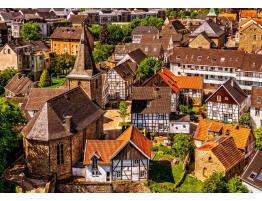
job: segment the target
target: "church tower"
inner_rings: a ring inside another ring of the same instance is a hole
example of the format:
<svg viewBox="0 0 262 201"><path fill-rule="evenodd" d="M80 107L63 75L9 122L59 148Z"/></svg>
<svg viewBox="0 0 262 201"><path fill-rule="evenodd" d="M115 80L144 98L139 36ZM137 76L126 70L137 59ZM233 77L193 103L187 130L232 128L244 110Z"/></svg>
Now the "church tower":
<svg viewBox="0 0 262 201"><path fill-rule="evenodd" d="M214 8L210 8L209 11L209 13L207 15L207 20L210 19L212 19L216 24L217 20L217 16L216 12Z"/></svg>
<svg viewBox="0 0 262 201"><path fill-rule="evenodd" d="M102 88L103 90L102 81L102 74L96 67L87 35L87 31L83 26L82 30L78 52L73 70L70 73L67 77L68 78L69 88L70 89L80 86L84 89L91 99L97 103L100 107L103 107Z"/></svg>

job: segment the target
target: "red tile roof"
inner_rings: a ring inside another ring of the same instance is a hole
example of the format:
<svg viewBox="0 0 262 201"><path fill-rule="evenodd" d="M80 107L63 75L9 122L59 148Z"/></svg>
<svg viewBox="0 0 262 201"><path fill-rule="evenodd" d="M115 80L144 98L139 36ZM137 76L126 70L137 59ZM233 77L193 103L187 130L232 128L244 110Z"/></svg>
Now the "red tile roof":
<svg viewBox="0 0 262 201"><path fill-rule="evenodd" d="M175 93L178 93L180 89L179 88L177 84L175 75L170 71L166 68L162 68L159 72L158 74L161 76L166 83L167 84L168 84Z"/></svg>
<svg viewBox="0 0 262 201"><path fill-rule="evenodd" d="M257 11L255 10L241 10L240 14L241 18L242 18L253 17L251 18L257 17Z"/></svg>
<svg viewBox="0 0 262 201"><path fill-rule="evenodd" d="M136 127L132 126L130 126L127 130L122 133L116 140L87 140L86 145L86 149L84 159L84 165L88 165L91 161L90 160L93 154L100 156L99 161L97 161L101 164L110 164L111 159L123 149L128 143L132 143L135 147L139 149L140 152L148 158L151 158L151 151L152 143L142 134L140 132Z"/></svg>

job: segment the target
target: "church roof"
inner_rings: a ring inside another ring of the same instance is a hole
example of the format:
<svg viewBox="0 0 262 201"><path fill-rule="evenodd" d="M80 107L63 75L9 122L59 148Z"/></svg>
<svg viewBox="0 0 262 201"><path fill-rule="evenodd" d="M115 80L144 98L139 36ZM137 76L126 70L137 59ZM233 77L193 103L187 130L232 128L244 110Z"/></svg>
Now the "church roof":
<svg viewBox="0 0 262 201"><path fill-rule="evenodd" d="M78 87L73 89L48 100L24 128L22 132L25 138L32 140L47 141L67 137L72 135L78 131L80 131L87 127L88 125L97 119L102 115L104 111L97 106L89 97L81 87ZM70 131L66 128L65 121L66 117L71 117L71 125Z"/></svg>
<svg viewBox="0 0 262 201"><path fill-rule="evenodd" d="M210 19L208 20L207 20L194 31L193 32L190 36L193 37L195 37L203 32L205 32L206 33L208 37L219 37L223 35L224 34L224 30L221 29L219 25L214 22L214 21Z"/></svg>
<svg viewBox="0 0 262 201"><path fill-rule="evenodd" d="M87 35L85 28L82 28L82 31L80 40L80 44L78 50L78 55L77 55L74 67L70 74L67 76L70 80L70 78L79 79L91 79L91 78L101 72L96 68L96 67L92 53L92 51L88 40Z"/></svg>

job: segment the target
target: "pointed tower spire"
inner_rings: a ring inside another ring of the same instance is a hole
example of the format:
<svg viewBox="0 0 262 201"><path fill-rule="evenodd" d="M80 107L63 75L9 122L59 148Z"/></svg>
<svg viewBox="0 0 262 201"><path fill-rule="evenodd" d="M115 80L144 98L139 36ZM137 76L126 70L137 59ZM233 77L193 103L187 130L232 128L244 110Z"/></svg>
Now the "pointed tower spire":
<svg viewBox="0 0 262 201"><path fill-rule="evenodd" d="M98 69L96 67L89 42L87 35L87 30L82 25L82 31L80 39L80 43L79 45L78 52L73 70L71 72L67 77L70 78L74 78L89 79L93 77L95 75L99 73Z"/></svg>
<svg viewBox="0 0 262 201"><path fill-rule="evenodd" d="M210 8L209 10L209 14L208 12L207 17L217 17L217 15L214 8Z"/></svg>

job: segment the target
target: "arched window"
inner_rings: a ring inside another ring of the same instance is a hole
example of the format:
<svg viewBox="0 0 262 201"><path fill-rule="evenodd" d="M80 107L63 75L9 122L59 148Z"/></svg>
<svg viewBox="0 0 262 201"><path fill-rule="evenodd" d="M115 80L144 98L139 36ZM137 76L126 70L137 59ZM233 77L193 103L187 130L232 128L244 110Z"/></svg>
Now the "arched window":
<svg viewBox="0 0 262 201"><path fill-rule="evenodd" d="M57 143L57 165L60 165L64 163L64 157L63 148L63 144L59 143L58 145Z"/></svg>

